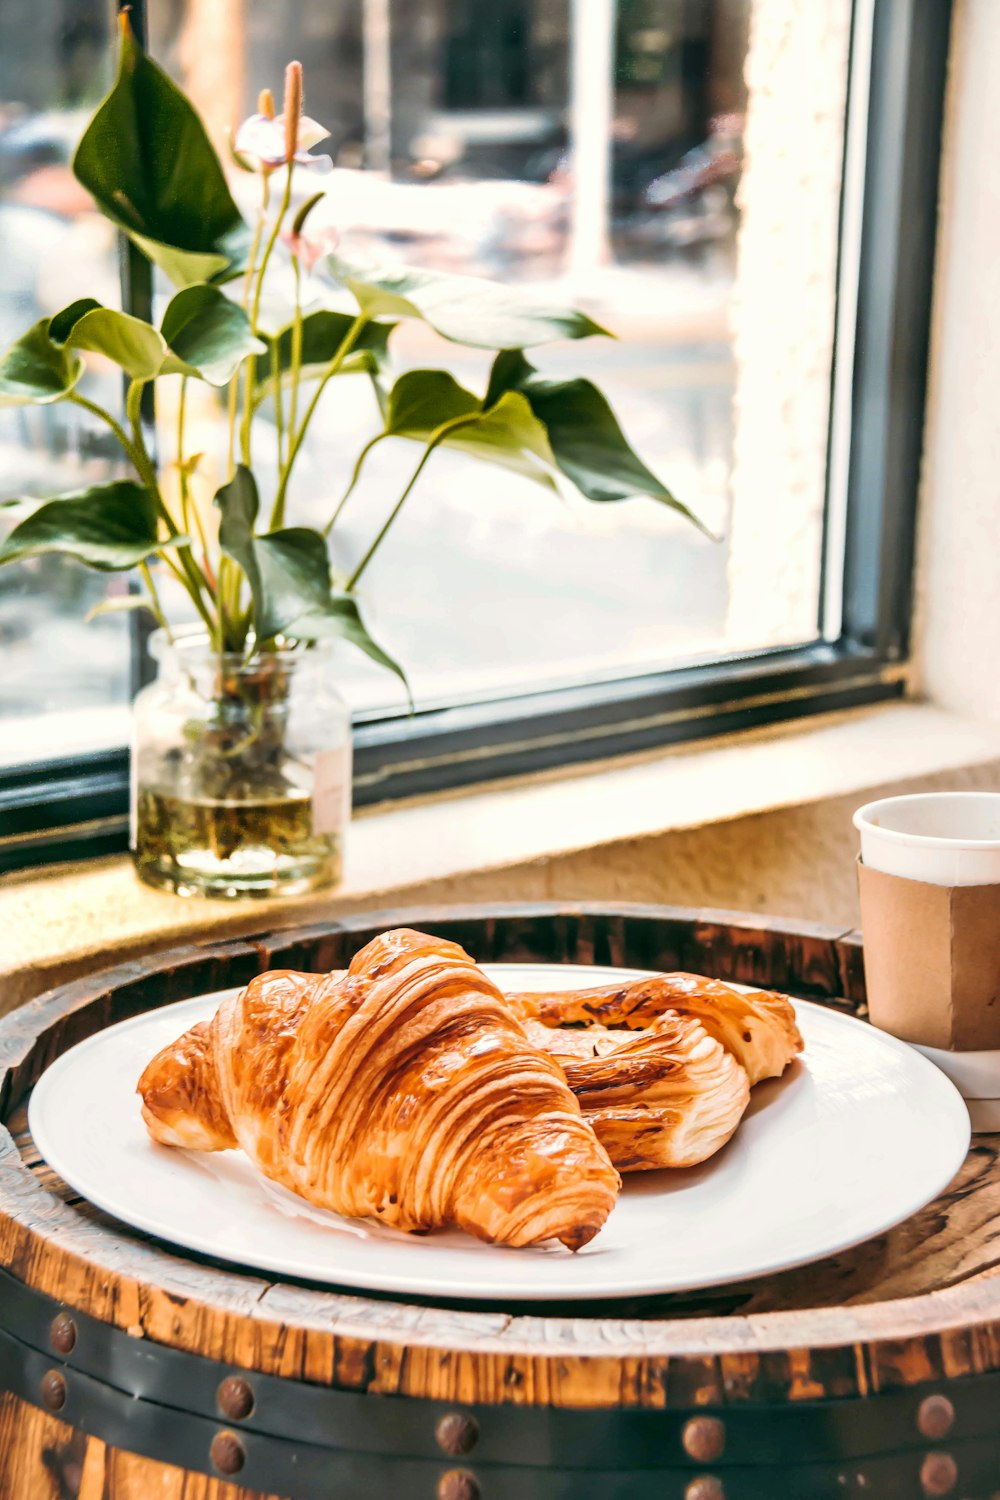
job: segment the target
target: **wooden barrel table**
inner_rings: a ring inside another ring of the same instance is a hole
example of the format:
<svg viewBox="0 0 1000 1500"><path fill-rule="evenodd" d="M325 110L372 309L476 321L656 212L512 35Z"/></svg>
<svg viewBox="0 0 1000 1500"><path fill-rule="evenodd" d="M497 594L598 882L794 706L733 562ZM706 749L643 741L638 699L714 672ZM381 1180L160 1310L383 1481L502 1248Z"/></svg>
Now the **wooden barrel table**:
<svg viewBox="0 0 1000 1500"><path fill-rule="evenodd" d="M497 1307L370 1295L289 1284L178 1252L106 1217L73 1194L40 1160L26 1125L26 1100L43 1069L67 1048L109 1024L185 997L243 983L265 968L336 969L385 926L412 925L456 939L481 961L544 961L690 970L782 990L863 1016L865 987L857 934L661 908L540 906L393 912L156 956L56 989L0 1022L2 1145L0 1181L0 1489L2 1500L527 1500L865 1500L953 1495L959 1500L1000 1498L1000 1179L996 1136L976 1136L961 1174L944 1195L906 1223L859 1248L795 1271L690 1295L607 1302Z"/></svg>

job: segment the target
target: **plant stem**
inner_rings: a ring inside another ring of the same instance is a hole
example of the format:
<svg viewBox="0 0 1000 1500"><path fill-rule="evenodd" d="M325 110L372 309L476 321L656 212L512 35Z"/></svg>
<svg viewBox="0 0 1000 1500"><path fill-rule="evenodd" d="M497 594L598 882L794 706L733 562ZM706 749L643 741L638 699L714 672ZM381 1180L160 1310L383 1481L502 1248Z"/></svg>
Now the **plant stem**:
<svg viewBox="0 0 1000 1500"><path fill-rule="evenodd" d="M162 497L154 467L146 446L142 428L141 405L144 382L133 379L129 385L126 400L126 411L131 426L134 452L130 455L140 478L153 497L160 515L171 539L182 535ZM211 593L206 579L199 569L189 543L176 548L176 555L183 574L182 580L195 606L211 633L216 628L202 596L205 590Z"/></svg>
<svg viewBox="0 0 1000 1500"><path fill-rule="evenodd" d="M75 392L69 396L69 400L97 416L106 423L116 437L140 478L152 494L171 538L180 534L162 498L154 468L146 449L141 427L141 409L142 382L133 381L129 388L127 400L127 413L133 429L134 439L130 440L123 428L106 409ZM178 556L187 552L187 559L181 558L180 566L166 551L162 555L162 559L183 585L209 628L215 628L201 598L202 582L188 547L177 549Z"/></svg>
<svg viewBox="0 0 1000 1500"><path fill-rule="evenodd" d="M250 321L252 334L257 332L264 282L269 262L290 204L294 166L293 162L289 161L283 195L256 277ZM246 358L243 397L243 416L241 430L241 451L242 461L247 467L251 467L251 437L256 371L256 356L251 354Z"/></svg>
<svg viewBox="0 0 1000 1500"><path fill-rule="evenodd" d="M243 400L244 404L240 427L240 461L247 468L252 467L251 435L252 431L253 402L256 374L256 355L250 353L245 360L244 369Z"/></svg>
<svg viewBox="0 0 1000 1500"><path fill-rule="evenodd" d="M291 362L291 385L289 409L289 434L293 433L296 427L302 354L303 329L300 268L298 259L294 254L292 259L295 291L295 305L292 335Z"/></svg>
<svg viewBox="0 0 1000 1500"><path fill-rule="evenodd" d="M151 606L156 619L161 627L165 632L168 643L173 647L174 639L162 607L161 602L153 578L152 573L147 561L142 561L139 565L139 570L150 596Z"/></svg>
<svg viewBox="0 0 1000 1500"><path fill-rule="evenodd" d="M349 593L354 589L402 509L403 505L415 486L434 451L450 433L478 420L480 413L458 418L443 424L433 433L413 474L389 515L374 540L346 583L345 591Z"/></svg>
<svg viewBox="0 0 1000 1500"><path fill-rule="evenodd" d="M68 398L71 402L95 415L108 426L132 463L134 467L138 467L135 462L135 450L124 429L107 409L73 391Z"/></svg>
<svg viewBox="0 0 1000 1500"><path fill-rule="evenodd" d="M141 402L145 382L134 379L129 384L126 400L126 410L132 433L133 451L131 455L139 476L152 495L170 536L176 537L180 531L163 499L154 467L146 446L142 429Z"/></svg>
<svg viewBox="0 0 1000 1500"><path fill-rule="evenodd" d="M211 590L213 586L213 578L210 567L207 541L198 505L193 501L185 449L186 401L188 377L182 376L178 406L177 447L177 465L179 474L181 503L181 521L184 531L190 534L193 520L202 552L202 569Z"/></svg>
<svg viewBox="0 0 1000 1500"><path fill-rule="evenodd" d="M227 395L227 468L229 481L234 477L235 469L235 439L239 399L240 369L238 368L229 385Z"/></svg>
<svg viewBox="0 0 1000 1500"><path fill-rule="evenodd" d="M278 465L279 471L284 459L285 437L285 427L284 404L281 398L281 353L278 347L278 339L271 339L271 383L274 388L274 423L278 436Z"/></svg>
<svg viewBox="0 0 1000 1500"><path fill-rule="evenodd" d="M270 199L270 176L265 172L262 176L262 193L260 209L255 225L248 259L241 302L245 310L249 307L250 295L256 268L256 263Z"/></svg>
<svg viewBox="0 0 1000 1500"><path fill-rule="evenodd" d="M184 444L187 386L188 380L187 376L181 376L178 406L176 447L177 451L176 459L179 477L181 508L181 527L186 532L190 532L189 509L190 496L188 476L185 463Z"/></svg>
<svg viewBox="0 0 1000 1500"><path fill-rule="evenodd" d="M255 225L249 253L241 301L244 311L248 308L251 288L270 194L269 177L265 174L262 179L262 201ZM228 478L232 479L235 469L235 441L241 372L238 367L230 382L227 395L228 465Z"/></svg>
<svg viewBox="0 0 1000 1500"><path fill-rule="evenodd" d="M364 445L356 461L349 485L341 498L323 532L328 537L359 481L363 466L368 456L376 445L391 434L385 431L378 433Z"/></svg>
<svg viewBox="0 0 1000 1500"><path fill-rule="evenodd" d="M359 313L353 321L339 348L327 366L317 385L298 431L290 434L289 446L285 464L280 476L270 523L270 529L277 529L283 523L286 494L293 467L307 430L320 398L329 380L335 376L369 320L364 313Z"/></svg>

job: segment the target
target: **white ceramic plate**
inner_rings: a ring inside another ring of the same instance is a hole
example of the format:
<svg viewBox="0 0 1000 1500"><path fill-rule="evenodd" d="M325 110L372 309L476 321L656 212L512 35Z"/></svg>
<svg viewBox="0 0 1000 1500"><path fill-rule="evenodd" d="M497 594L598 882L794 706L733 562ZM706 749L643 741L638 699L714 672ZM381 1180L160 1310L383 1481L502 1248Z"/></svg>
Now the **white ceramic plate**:
<svg viewBox="0 0 1000 1500"><path fill-rule="evenodd" d="M49 1165L72 1187L107 1213L175 1245L262 1271L326 1284L421 1295L497 1300L605 1298L687 1290L771 1273L837 1252L879 1234L917 1211L945 1188L964 1160L971 1134L965 1105L951 1082L915 1050L890 1036L819 1005L795 1003L807 1050L782 1079L758 1086L740 1130L726 1148L701 1168L627 1175L620 1200L600 1235L574 1257L558 1245L516 1250L488 1246L456 1230L418 1237L317 1209L259 1175L240 1151L204 1154L159 1147L148 1140L134 1086L149 1058L191 1025L214 1014L221 992L163 1008L102 1031L65 1054L48 1069L32 1093L29 1117L34 1140ZM483 966L504 990L573 988L640 977L636 970L510 964Z"/></svg>

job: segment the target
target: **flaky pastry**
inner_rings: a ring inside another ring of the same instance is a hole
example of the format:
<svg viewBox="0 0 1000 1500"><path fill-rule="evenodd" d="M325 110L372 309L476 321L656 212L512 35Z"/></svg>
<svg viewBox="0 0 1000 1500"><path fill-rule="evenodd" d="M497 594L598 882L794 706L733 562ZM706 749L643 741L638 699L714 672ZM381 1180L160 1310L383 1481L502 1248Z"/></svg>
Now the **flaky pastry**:
<svg viewBox="0 0 1000 1500"><path fill-rule="evenodd" d="M750 1096L746 1071L694 1018L667 1013L637 1032L615 1031L596 1024L579 1029L551 1028L537 1021L526 1021L529 1038L558 1061L588 1120L619 1171L691 1166L706 1160L725 1144L738 1126Z"/></svg>
<svg viewBox="0 0 1000 1500"><path fill-rule="evenodd" d="M556 1238L575 1251L597 1234L615 1203L620 1180L553 1057L531 1044L517 1015L468 955L455 944L405 929L378 936L354 958L346 974L265 973L220 1005L212 1021L196 1026L152 1060L139 1081L144 1120L154 1141L211 1152L239 1145L262 1173L319 1206L416 1232L455 1224L484 1240L518 1247Z"/></svg>
<svg viewBox="0 0 1000 1500"><path fill-rule="evenodd" d="M507 998L524 1020L530 1037L559 1061L591 1124L620 1172L695 1165L713 1154L732 1136L747 1105L751 1085L781 1073L803 1045L791 1004L785 996L763 991L742 992L720 982L688 974L669 974L627 983L566 992L510 994Z"/></svg>
<svg viewBox="0 0 1000 1500"><path fill-rule="evenodd" d="M669 1011L694 1018L745 1068L751 1086L767 1078L779 1076L804 1046L789 999L778 993L756 989L743 991L723 982L688 973L669 973L628 982L566 992L511 994L508 998L522 1016L552 1027L601 1025L613 1029L641 1030Z"/></svg>

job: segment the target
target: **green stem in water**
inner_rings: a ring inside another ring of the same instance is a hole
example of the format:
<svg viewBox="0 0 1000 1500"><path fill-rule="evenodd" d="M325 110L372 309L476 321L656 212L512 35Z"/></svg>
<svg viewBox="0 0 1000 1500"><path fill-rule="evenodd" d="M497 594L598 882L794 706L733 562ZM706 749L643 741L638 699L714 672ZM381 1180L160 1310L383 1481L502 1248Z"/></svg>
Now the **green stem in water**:
<svg viewBox="0 0 1000 1500"><path fill-rule="evenodd" d="M278 529L283 522L287 489L295 461L300 450L313 415L327 383L336 375L369 320L364 313L359 313L352 323L339 348L327 366L317 385L298 430L290 435L289 447L284 467L280 476L270 523L270 530Z"/></svg>
<svg viewBox="0 0 1000 1500"><path fill-rule="evenodd" d="M456 418L442 425L433 433L413 474L379 532L345 585L345 591L349 593L354 589L400 512L405 502L414 488L431 456L450 433L475 422L480 417L477 413L468 417Z"/></svg>
<svg viewBox="0 0 1000 1500"><path fill-rule="evenodd" d="M369 440L362 449L355 463L350 482L325 528L323 534L328 537L359 481L363 466L368 456L376 445L391 434L383 430Z"/></svg>

